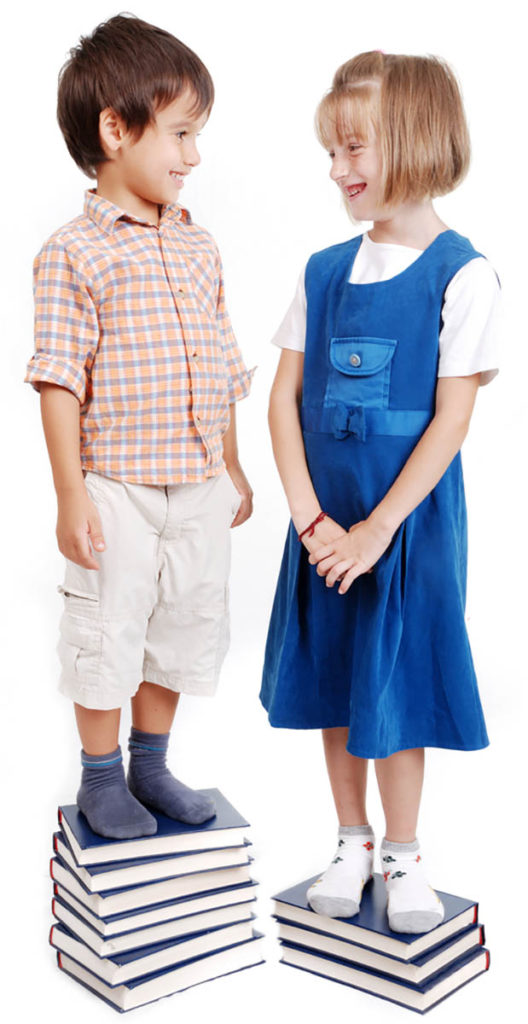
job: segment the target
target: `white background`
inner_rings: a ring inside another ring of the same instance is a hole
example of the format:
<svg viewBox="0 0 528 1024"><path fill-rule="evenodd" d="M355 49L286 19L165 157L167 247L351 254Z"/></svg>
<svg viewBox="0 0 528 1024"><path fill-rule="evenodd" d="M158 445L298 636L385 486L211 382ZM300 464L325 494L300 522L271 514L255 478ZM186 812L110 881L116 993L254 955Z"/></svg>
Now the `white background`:
<svg viewBox="0 0 528 1024"><path fill-rule="evenodd" d="M526 148L523 144L525 39L513 3L412 2L359 4L337 0L251 4L226 0L177 5L167 0L135 1L132 12L173 32L198 52L213 74L218 98L202 139L203 162L187 182L182 200L216 237L223 255L230 311L248 366L259 364L251 397L238 408L241 457L255 491L255 517L233 535L232 643L215 700L183 698L173 732L170 766L195 787L217 786L253 824L254 877L261 882L260 929L267 934L267 965L217 981L135 1012L138 1019L162 1021L181 1015L199 1022L213 1018L261 1022L298 1013L306 1022L357 1017L377 1022L408 1019L403 1008L279 965L268 896L321 870L334 852L336 822L318 733L271 730L258 700L263 648L288 515L273 463L266 425L267 400L278 352L268 343L288 304L301 266L311 252L357 233L346 217L312 129L313 110L340 62L365 49L442 55L453 64L461 80L473 139L473 166L465 184L436 205L443 219L487 254L502 278L507 315L500 377L480 394L464 456L470 527L468 622L491 741L489 749L474 754L430 750L419 833L435 887L478 900L492 955L492 970L435 1010L435 1021L514 1018L523 964L526 878L521 836L525 828L524 716L525 532L526 419L522 416L526 365L524 238ZM18 1002L38 1019L89 1021L113 1012L57 970L47 940L50 889L47 869L57 804L74 801L79 775L79 746L70 705L56 691L56 639L61 600L55 589L62 576L62 560L55 543L55 500L41 428L37 395L21 382L32 347L31 262L46 236L80 211L86 180L70 160L55 121L56 76L70 46L120 9L107 2L16 4L3 24L2 297L4 385L1 404L3 453L3 627L2 704L3 936L10 1013ZM383 820L372 773L370 788L371 821L379 838L383 836ZM121 740L125 748L129 719L125 711Z"/></svg>

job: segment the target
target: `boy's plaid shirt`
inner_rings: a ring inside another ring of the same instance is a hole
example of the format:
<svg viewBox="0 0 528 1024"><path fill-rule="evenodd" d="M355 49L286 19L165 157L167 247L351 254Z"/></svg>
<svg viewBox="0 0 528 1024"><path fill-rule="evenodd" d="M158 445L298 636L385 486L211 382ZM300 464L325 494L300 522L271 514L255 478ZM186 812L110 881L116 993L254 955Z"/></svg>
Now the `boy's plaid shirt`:
<svg viewBox="0 0 528 1024"><path fill-rule="evenodd" d="M41 382L55 383L75 393L80 403L82 469L138 483L163 485L184 482L198 482L222 472L222 436L229 423L229 405L248 394L251 376L243 363L226 310L220 257L214 241L205 230L193 224L188 211L176 206L164 206L158 227L127 214L112 203L88 191L83 214L55 232L36 258L34 268L35 318L35 354L29 362L25 379L38 390Z"/></svg>

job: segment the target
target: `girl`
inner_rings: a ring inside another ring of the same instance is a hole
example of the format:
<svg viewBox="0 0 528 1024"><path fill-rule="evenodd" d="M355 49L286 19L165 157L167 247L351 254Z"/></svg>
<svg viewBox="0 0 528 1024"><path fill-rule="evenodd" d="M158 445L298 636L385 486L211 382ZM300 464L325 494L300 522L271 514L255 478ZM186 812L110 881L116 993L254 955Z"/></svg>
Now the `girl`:
<svg viewBox="0 0 528 1024"><path fill-rule="evenodd" d="M459 450L466 435L478 387L495 376L499 284L492 268L467 239L446 226L434 210L432 198L448 193L466 176L469 160L469 141L460 94L452 70L442 60L374 52L361 54L340 67L316 114L317 135L331 158L331 173L354 221L373 221L371 231L311 256L275 342L283 349L271 396L270 423L275 457L292 516L269 628L261 697L274 727L322 728L327 765L340 825L337 855L308 893L309 904L318 913L348 917L358 913L363 885L372 876L374 841L365 806L368 759L373 758L387 825L380 858L387 889L389 926L397 932L426 932L443 921L444 907L426 880L416 833L426 745L467 750L484 748L488 742L464 620L466 573L466 512Z"/></svg>

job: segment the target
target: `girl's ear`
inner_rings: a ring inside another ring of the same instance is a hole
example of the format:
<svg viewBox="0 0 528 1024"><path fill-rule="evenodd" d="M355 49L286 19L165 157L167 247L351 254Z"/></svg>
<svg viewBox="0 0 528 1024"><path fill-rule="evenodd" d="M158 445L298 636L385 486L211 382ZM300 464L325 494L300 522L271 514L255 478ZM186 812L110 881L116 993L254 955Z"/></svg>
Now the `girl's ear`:
<svg viewBox="0 0 528 1024"><path fill-rule="evenodd" d="M110 157L120 149L124 138L127 133L126 127L122 119L113 109L108 107L101 111L99 118L99 132L102 147L106 155Z"/></svg>

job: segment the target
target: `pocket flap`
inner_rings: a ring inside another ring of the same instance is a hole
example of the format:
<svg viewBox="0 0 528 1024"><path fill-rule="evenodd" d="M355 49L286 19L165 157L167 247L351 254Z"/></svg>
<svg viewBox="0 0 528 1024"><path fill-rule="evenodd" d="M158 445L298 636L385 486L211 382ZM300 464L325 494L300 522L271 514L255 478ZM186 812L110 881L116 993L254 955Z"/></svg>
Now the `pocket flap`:
<svg viewBox="0 0 528 1024"><path fill-rule="evenodd" d="M333 366L342 373L354 376L367 376L375 374L385 368L393 357L398 342L394 339L363 337L351 337L347 338L331 338L330 347L330 360Z"/></svg>
<svg viewBox="0 0 528 1024"><path fill-rule="evenodd" d="M100 601L98 595L69 587L67 588L61 585L57 585L57 591L66 597L72 597L96 602Z"/></svg>

